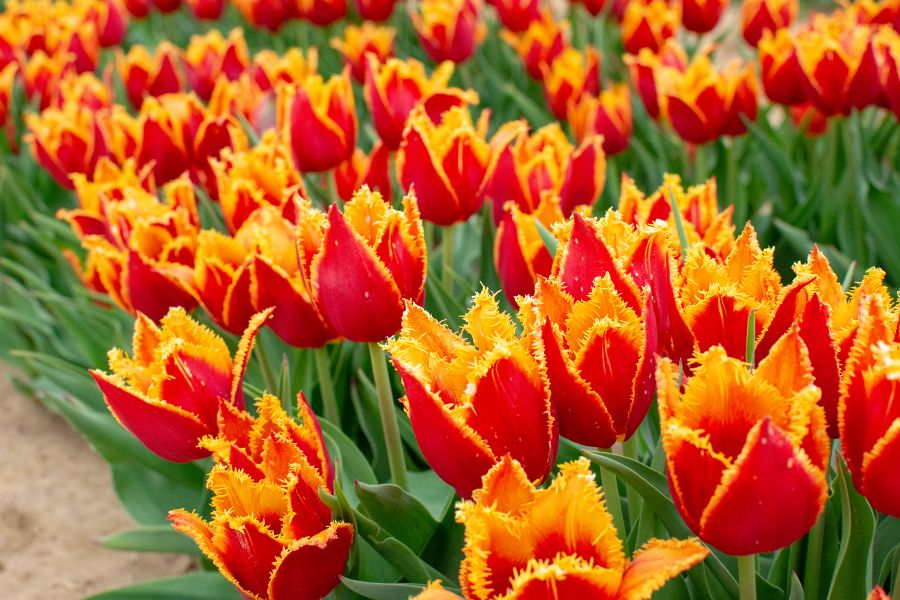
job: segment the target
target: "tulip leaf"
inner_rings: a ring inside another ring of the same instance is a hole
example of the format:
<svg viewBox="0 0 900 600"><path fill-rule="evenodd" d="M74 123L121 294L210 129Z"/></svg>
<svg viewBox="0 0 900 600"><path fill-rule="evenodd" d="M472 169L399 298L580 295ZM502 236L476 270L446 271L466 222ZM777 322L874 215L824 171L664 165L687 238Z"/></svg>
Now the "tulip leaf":
<svg viewBox="0 0 900 600"><path fill-rule="evenodd" d="M890 569L892 554L900 548L900 519L890 516L886 516L877 526L875 534L873 552L873 564L876 570L874 574L876 575Z"/></svg>
<svg viewBox="0 0 900 600"><path fill-rule="evenodd" d="M115 533L102 538L100 542L104 547L116 550L139 552L151 552L199 555L200 551L191 539L175 530L171 526L165 525L147 526Z"/></svg>
<svg viewBox="0 0 900 600"><path fill-rule="evenodd" d="M410 493L426 508L431 516L438 522L442 521L454 504L455 492L450 486L441 480L435 472L431 470L411 471L407 473Z"/></svg>
<svg viewBox="0 0 900 600"><path fill-rule="evenodd" d="M350 438L334 425L321 417L319 421L328 450L337 468L337 472L341 475L344 489L351 499L351 505L359 501L355 494L354 481L372 484L377 483L377 479L364 455Z"/></svg>
<svg viewBox="0 0 900 600"><path fill-rule="evenodd" d="M791 575L788 600L805 600L805 594L801 583L796 573L792 571Z"/></svg>
<svg viewBox="0 0 900 600"><path fill-rule="evenodd" d="M342 576L341 581L349 590L366 598L373 600L407 600L421 592L425 588L425 584L391 583L383 583L363 581L348 578Z"/></svg>
<svg viewBox="0 0 900 600"><path fill-rule="evenodd" d="M827 600L838 600L852 598L865 598L872 586L872 543L875 530L875 518L872 510L865 498L856 491L852 483L849 472L841 462L838 466L838 476L834 479L835 493L839 495L841 502L841 541L837 562Z"/></svg>
<svg viewBox="0 0 900 600"><path fill-rule="evenodd" d="M417 499L395 484L386 484L372 485L356 482L356 494L360 501L360 510L379 524L389 533L405 544L416 553L420 554L438 526L438 522L434 520L425 507Z"/></svg>
<svg viewBox="0 0 900 600"><path fill-rule="evenodd" d="M555 258L559 242L556 238L539 219L535 217L533 220L544 246L547 250L551 257Z"/></svg>
<svg viewBox="0 0 900 600"><path fill-rule="evenodd" d="M239 600L240 596L232 584L217 572L197 572L180 575L175 577L144 582L90 596L84 600L158 600L162 598L170 600Z"/></svg>

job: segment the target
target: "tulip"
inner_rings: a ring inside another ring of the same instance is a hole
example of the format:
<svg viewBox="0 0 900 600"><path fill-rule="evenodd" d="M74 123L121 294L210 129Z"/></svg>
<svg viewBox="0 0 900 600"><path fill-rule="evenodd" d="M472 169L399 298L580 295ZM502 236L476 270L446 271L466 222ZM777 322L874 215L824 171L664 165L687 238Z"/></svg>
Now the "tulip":
<svg viewBox="0 0 900 600"><path fill-rule="evenodd" d="M13 99L14 87L18 70L18 65L13 62L0 69L0 126L6 125Z"/></svg>
<svg viewBox="0 0 900 600"><path fill-rule="evenodd" d="M230 232L235 233L252 213L261 206L269 205L277 207L288 221L296 222L295 204L290 199L291 193L298 188L305 195L300 174L294 169L289 150L279 141L275 130L269 130L263 136L259 143L251 149L242 151L224 150L220 159L212 161L217 185L217 197L226 226Z"/></svg>
<svg viewBox="0 0 900 600"><path fill-rule="evenodd" d="M588 12L591 16L596 17L600 14L605 6L606 6L607 0L578 0L578 4L581 4Z"/></svg>
<svg viewBox="0 0 900 600"><path fill-rule="evenodd" d="M447 62L441 63L430 78L426 75L424 65L415 59L404 60L392 58L380 64L376 56L367 56L364 93L375 129L385 146L390 150L396 150L401 144L403 131L410 114L417 105L424 104L426 112L433 122L439 123L442 113L452 107L468 104L477 104L478 98L474 92L460 90L456 88L446 88L453 71L453 63Z"/></svg>
<svg viewBox="0 0 900 600"><path fill-rule="evenodd" d="M267 30L276 34L287 21L298 16L297 3L293 0L233 0L234 5L247 21L253 25Z"/></svg>
<svg viewBox="0 0 900 600"><path fill-rule="evenodd" d="M350 200L358 189L364 186L378 192L389 202L393 195L390 173L389 151L383 144L377 143L368 155L358 148L354 151L353 157L349 160L335 168L333 175L338 196L342 200L346 202Z"/></svg>
<svg viewBox="0 0 900 600"><path fill-rule="evenodd" d="M389 26L377 26L370 22L364 22L361 26L349 25L344 29L344 38L333 38L329 44L341 54L354 79L358 82L363 82L370 53L378 64L387 61L394 53L396 30Z"/></svg>
<svg viewBox="0 0 900 600"><path fill-rule="evenodd" d="M460 600L459 596L443 589L439 581L435 581L430 583L424 590L409 600ZM874 599L878 600L882 599Z"/></svg>
<svg viewBox="0 0 900 600"><path fill-rule="evenodd" d="M374 22L380 22L388 20L391 16L393 12L396 0L354 0L354 4L360 17L365 21Z"/></svg>
<svg viewBox="0 0 900 600"><path fill-rule="evenodd" d="M338 585L349 555L354 533L352 524L331 520L331 510L318 498L319 490L333 493L333 470L316 417L300 393L298 400L301 423L297 423L280 407L278 399L267 395L257 402L258 418L254 419L245 414L229 416L234 425L214 439L205 439L204 444L216 453L216 463L209 475L207 486L212 492L212 514L208 522L197 514L180 509L171 511L168 518L175 529L192 538L203 553L236 588L243 597L261 600L317 600L326 596Z"/></svg>
<svg viewBox="0 0 900 600"><path fill-rule="evenodd" d="M128 15L124 3L120 0L88 0L84 3L86 12L85 17L93 23L97 32L99 44L103 49L117 46L122 42L128 26Z"/></svg>
<svg viewBox="0 0 900 600"><path fill-rule="evenodd" d="M343 214L335 203L328 210L328 225L320 248L314 256L304 254L300 260L311 260L311 283L316 305L329 325L341 336L352 341L373 342L380 341L396 333L400 328L405 299L421 305L423 301L427 258L421 221L414 193L409 193L403 200L403 212L392 209L379 194L363 186L346 205Z"/></svg>
<svg viewBox="0 0 900 600"><path fill-rule="evenodd" d="M646 48L653 52L658 52L668 39L672 38L678 28L680 19L676 8L672 7L664 0L635 0L629 2L626 6L621 25L623 43L626 51L632 54L637 54L641 49Z"/></svg>
<svg viewBox="0 0 900 600"><path fill-rule="evenodd" d="M803 81L805 76L802 71L791 34L786 29L780 29L773 34L767 31L763 35L758 44L763 87L768 98L773 102L792 106L803 103L806 99L806 91Z"/></svg>
<svg viewBox="0 0 900 600"><path fill-rule="evenodd" d="M804 75L803 82L807 98L814 106L827 115L846 115L855 109L860 110L878 101L881 94L880 67L875 53L871 31L864 26L852 26L838 22L829 22L820 19L811 30L798 36L796 44L796 50L800 66Z"/></svg>
<svg viewBox="0 0 900 600"><path fill-rule="evenodd" d="M599 96L587 94L577 102L569 105L567 117L577 139L582 142L596 135L602 136L602 150L608 156L619 153L628 147L633 127L632 110L629 90L627 84L616 84L600 93Z"/></svg>
<svg viewBox="0 0 900 600"><path fill-rule="evenodd" d="M396 165L400 183L404 189L421 191L419 207L423 219L439 225L449 225L466 220L480 208L485 198L483 189L493 168L497 151L505 146L524 125L518 122L508 123L501 127L489 143L486 138L489 113L483 112L477 124L473 124L468 107L453 107L442 114L440 123L436 124L429 118L424 107L420 105L411 113L396 160Z"/></svg>
<svg viewBox="0 0 900 600"><path fill-rule="evenodd" d="M146 96L159 96L180 91L183 87L182 78L177 62L178 50L167 41L162 41L151 56L145 47L138 44L131 47L126 55L120 52L117 56L117 69L132 107L139 110Z"/></svg>
<svg viewBox="0 0 900 600"><path fill-rule="evenodd" d="M209 456L210 451L197 445L204 436L215 436L219 430L220 414L228 406L241 411L244 405L242 382L256 335L269 315L262 312L252 320L245 331L233 360L223 339L206 327L191 319L182 308L171 308L158 326L140 312L135 323L132 358L118 348L108 352L111 375L95 369L91 372L113 416L150 450L164 459L174 462L188 462Z"/></svg>
<svg viewBox="0 0 900 600"><path fill-rule="evenodd" d="M789 27L793 22L797 14L798 6L798 0L747 0L742 3L742 35L747 43L755 48L766 31L774 32Z"/></svg>
<svg viewBox="0 0 900 600"><path fill-rule="evenodd" d="M516 33L520 33L527 30L531 23L541 20L541 7L540 0L488 0L491 5L495 8L498 19L504 28L509 31Z"/></svg>
<svg viewBox="0 0 900 600"><path fill-rule="evenodd" d="M108 153L105 138L90 108L71 104L62 109L46 109L38 115L26 113L25 122L29 132L26 140L36 161L47 170L60 186L73 189L71 175L78 173L92 175L99 159Z"/></svg>
<svg viewBox="0 0 900 600"><path fill-rule="evenodd" d="M805 346L795 329L780 340L752 374L741 361L730 357L718 346L696 356L693 374L680 393L676 368L668 359L660 359L657 375L658 396L663 443L667 458L669 488L676 506L686 523L702 540L731 555L746 555L772 551L793 543L811 529L823 507L827 491L824 471L829 451L822 408L817 404L821 391L812 384L811 368Z"/></svg>
<svg viewBox="0 0 900 600"><path fill-rule="evenodd" d="M61 32L62 39L67 40L57 51L67 54L71 65L77 73L95 72L99 63L100 53L100 44L97 32L93 24L88 21L69 31Z"/></svg>
<svg viewBox="0 0 900 600"><path fill-rule="evenodd" d="M481 8L480 0L422 0L417 5L417 9L410 15L422 48L436 64L448 60L458 64L469 59L486 34L486 28L480 16Z"/></svg>
<svg viewBox="0 0 900 600"><path fill-rule="evenodd" d="M666 99L659 94L659 80L666 77L661 73L671 69L682 73L687 68L688 59L684 49L672 38L666 41L657 54L646 48L642 49L637 55L626 55L624 59L628 67L634 87L638 93L647 112L654 119L659 118L660 114L666 114L665 108L660 106L660 102Z"/></svg>
<svg viewBox="0 0 900 600"><path fill-rule="evenodd" d="M125 6L129 14L136 19L143 19L149 14L151 7L150 0L124 0Z"/></svg>
<svg viewBox="0 0 900 600"><path fill-rule="evenodd" d="M193 35L183 55L183 64L190 88L205 102L211 98L215 83L221 76L232 82L247 70L249 62L248 51L241 28L230 31L227 39L223 38L222 34L215 29L204 35Z"/></svg>
<svg viewBox="0 0 900 600"><path fill-rule="evenodd" d="M103 108L110 108L113 104L112 92L109 86L92 73L75 74L70 72L60 81L54 92L54 97L51 102L52 106L63 109L68 105L80 106L99 113Z"/></svg>
<svg viewBox="0 0 900 600"><path fill-rule="evenodd" d="M260 91L265 92L275 91L279 83L299 84L318 71L318 51L314 46L304 52L297 48L290 48L283 54L277 54L270 50L263 50L254 54L248 73L254 84Z"/></svg>
<svg viewBox="0 0 900 600"><path fill-rule="evenodd" d="M278 102L279 127L285 139L289 140L296 167L302 172L319 172L329 170L352 157L357 133L357 121L352 86L347 69L340 75L334 76L326 82L320 75L312 75L299 85L282 84L279 88Z"/></svg>
<svg viewBox="0 0 900 600"><path fill-rule="evenodd" d="M225 6L225 0L186 0L190 7L191 11L196 18L202 20L216 21L222 16Z"/></svg>
<svg viewBox="0 0 900 600"><path fill-rule="evenodd" d="M553 259L539 233L537 221L549 231L555 223L565 220L557 197L549 192L543 192L540 204L532 214L525 214L516 204L511 204L508 210L504 212L495 237L494 254L495 267L505 295L512 306L518 308L517 297L532 294L539 276L550 276Z"/></svg>
<svg viewBox="0 0 900 600"><path fill-rule="evenodd" d="M709 32L715 27L719 20L727 3L727 0L685 0L682 5L682 13L681 20L687 30L700 34Z"/></svg>
<svg viewBox="0 0 900 600"><path fill-rule="evenodd" d="M549 64L545 64L542 68L542 80L545 97L550 108L556 118L561 120L566 118L569 105L577 102L586 95L599 93L600 72L599 56L592 47L582 52L573 48L566 48Z"/></svg>
<svg viewBox="0 0 900 600"><path fill-rule="evenodd" d="M806 136L810 138L824 134L827 130L830 117L810 103L806 102L802 104L790 106L789 111L791 120L795 127L804 132Z"/></svg>
<svg viewBox="0 0 900 600"><path fill-rule="evenodd" d="M883 93L892 112L900 121L900 36L892 35L885 29L877 34L876 40L879 48L884 66L882 70L882 83ZM900 10L897 17L900 18Z"/></svg>
<svg viewBox="0 0 900 600"><path fill-rule="evenodd" d="M662 84L670 123L681 138L693 144L702 144L715 140L724 135L735 136L745 133L746 129L743 118L754 121L758 112L757 85L752 66L748 64L742 67L739 61L732 61L721 71L716 71L707 55L703 54L696 57L683 73L668 71L668 80Z"/></svg>
<svg viewBox="0 0 900 600"><path fill-rule="evenodd" d="M464 595L471 600L498 600L508 598L599 598L614 600L646 600L669 580L703 560L709 551L696 540L651 539L629 560L624 551L621 533L617 531L587 458L561 464L559 474L546 489L536 489L519 462L506 455L487 473L471 501L460 502L456 520L465 526L464 558L460 566L460 581Z"/></svg>
<svg viewBox="0 0 900 600"><path fill-rule="evenodd" d="M149 0L152 5L159 11L164 13L168 13L173 12L179 9L182 4L182 0Z"/></svg>
<svg viewBox="0 0 900 600"><path fill-rule="evenodd" d="M543 76L544 65L550 65L563 51L568 45L568 33L569 25L567 21L559 22L555 21L549 12L544 12L539 20L533 21L523 33L518 34L508 31L501 31L501 38L511 46L520 57L529 75L534 79L540 81Z"/></svg>
<svg viewBox="0 0 900 600"><path fill-rule="evenodd" d="M900 385L900 332L897 327L897 310L879 294L861 299L859 306L859 323L843 376L838 409L842 452L857 490L864 495L875 510L895 517L900 516L900 500L895 483L900 473L900 408L895 401Z"/></svg>
<svg viewBox="0 0 900 600"><path fill-rule="evenodd" d="M875 586L872 591L867 598L867 600L891 600L890 596L888 596L880 586ZM439 596L433 600L441 600Z"/></svg>
<svg viewBox="0 0 900 600"><path fill-rule="evenodd" d="M346 0L296 0L297 11L300 18L308 21L312 24L321 27L327 26L344 17L347 12L347 5Z"/></svg>
<svg viewBox="0 0 900 600"><path fill-rule="evenodd" d="M25 59L20 60L20 72L26 95L29 101L38 100L38 109L43 110L50 106L58 83L68 74L76 72L73 60L68 53L62 52L52 56L40 50Z"/></svg>
<svg viewBox="0 0 900 600"><path fill-rule="evenodd" d="M480 486L481 477L506 454L521 462L524 469L522 478L539 483L547 476L555 460L558 443L558 432L546 382L540 365L530 352L527 338L517 336L511 316L500 312L495 299L486 290L475 296L473 306L465 316L464 331L471 336L472 343L452 332L415 304L407 302L400 335L385 345L403 382L406 395L402 400L425 458L438 476L454 488L461 497L468 497Z"/></svg>

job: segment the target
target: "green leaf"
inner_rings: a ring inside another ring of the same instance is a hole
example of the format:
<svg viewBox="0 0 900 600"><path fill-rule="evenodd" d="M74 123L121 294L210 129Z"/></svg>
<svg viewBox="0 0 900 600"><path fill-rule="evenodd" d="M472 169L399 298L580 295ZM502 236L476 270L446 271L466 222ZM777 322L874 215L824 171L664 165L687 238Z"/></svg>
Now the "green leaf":
<svg viewBox="0 0 900 600"><path fill-rule="evenodd" d="M556 256L556 254L559 242L551 232L535 217L532 218L542 241L544 245L551 257Z"/></svg>
<svg viewBox="0 0 900 600"><path fill-rule="evenodd" d="M439 525L425 507L414 497L395 484L387 484L373 485L357 482L356 491L360 501L360 510L376 521L387 531L417 553L421 552Z"/></svg>
<svg viewBox="0 0 900 600"><path fill-rule="evenodd" d="M423 504L433 518L437 521L442 521L454 503L456 497L453 489L436 475L432 469L423 471L409 471L407 475L410 493Z"/></svg>
<svg viewBox="0 0 900 600"><path fill-rule="evenodd" d="M894 550L900 546L900 519L890 516L886 516L877 526L875 534L873 552L873 564L876 570L874 573L877 574L885 571L885 566L890 570L890 561Z"/></svg>
<svg viewBox="0 0 900 600"><path fill-rule="evenodd" d="M873 535L875 531L875 521L874 514L866 499L854 489L847 467L841 462L838 466L839 472L833 483L841 500L842 529L840 549L834 574L828 596L828 600L842 600L852 598L865 598L871 589L872 547Z"/></svg>
<svg viewBox="0 0 900 600"><path fill-rule="evenodd" d="M114 489L123 507L134 520L144 525L158 525L166 522L169 511L174 508L184 508L188 510L201 510L200 502L204 499L202 487L186 486L154 471L135 464L114 463L110 465Z"/></svg>
<svg viewBox="0 0 900 600"><path fill-rule="evenodd" d="M365 457L353 441L349 438L339 429L327 420L320 417L319 421L327 447L342 481L342 487L350 497L351 505L358 503L354 487L354 482L359 481L363 483L376 484L377 479L371 467Z"/></svg>
<svg viewBox="0 0 900 600"><path fill-rule="evenodd" d="M159 600L163 597L167 600L240 600L240 596L232 584L217 572L199 572L185 574L175 577L144 582L91 596L84 600Z"/></svg>
<svg viewBox="0 0 900 600"><path fill-rule="evenodd" d="M186 536L176 531L170 526L162 525L158 526L147 526L115 533L100 539L100 544L107 548L126 551L171 553L199 555L200 551L192 540Z"/></svg>
<svg viewBox="0 0 900 600"><path fill-rule="evenodd" d="M380 583L356 580L347 578L342 576L341 581L348 589L366 598L374 600L407 600L411 597L416 595L424 589L426 585L420 584Z"/></svg>
<svg viewBox="0 0 900 600"><path fill-rule="evenodd" d="M788 600L804 600L805 597L802 585L796 573L792 572L791 576Z"/></svg>

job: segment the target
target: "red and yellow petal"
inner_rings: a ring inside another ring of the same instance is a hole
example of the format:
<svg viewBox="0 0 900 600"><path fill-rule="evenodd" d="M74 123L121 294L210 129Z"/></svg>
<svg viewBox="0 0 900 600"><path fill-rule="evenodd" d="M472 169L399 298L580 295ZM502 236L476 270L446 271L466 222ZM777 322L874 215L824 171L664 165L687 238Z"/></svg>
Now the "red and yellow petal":
<svg viewBox="0 0 900 600"><path fill-rule="evenodd" d="M655 591L662 587L667 581L702 561L709 553L708 549L695 540L652 539L638 550L625 570L618 596L622 600L649 600Z"/></svg>
<svg viewBox="0 0 900 600"><path fill-rule="evenodd" d="M353 527L348 523L336 522L317 535L301 539L288 546L276 561L268 587L268 600L319 600L336 587L346 564L353 538Z"/></svg>
<svg viewBox="0 0 900 600"><path fill-rule="evenodd" d="M884 436L878 440L871 450L864 455L862 471L862 482L861 491L869 501L874 509L885 514L900 518L900 489L897 484L900 474L900 418L893 421Z"/></svg>

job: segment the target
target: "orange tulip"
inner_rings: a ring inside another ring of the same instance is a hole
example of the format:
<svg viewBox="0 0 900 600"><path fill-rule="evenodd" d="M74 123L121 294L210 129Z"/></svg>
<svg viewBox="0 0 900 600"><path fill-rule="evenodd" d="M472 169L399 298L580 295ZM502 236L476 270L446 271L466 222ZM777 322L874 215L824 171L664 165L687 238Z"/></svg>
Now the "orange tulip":
<svg viewBox="0 0 900 600"><path fill-rule="evenodd" d="M459 503L456 519L465 526L466 538L460 572L462 591L470 600L497 600L511 598L600 598L612 600L646 600L669 580L703 560L709 551L696 540L649 540L629 561L623 549L622 533L616 531L601 491L585 458L562 464L558 475L546 489L535 489L519 462L507 455L484 476L482 487L474 492L473 500Z"/></svg>
<svg viewBox="0 0 900 600"><path fill-rule="evenodd" d="M206 438L203 444L215 453L216 463L209 475L207 486L213 492L211 517L208 522L196 514L179 509L169 512L169 520L175 529L192 538L204 554L237 589L243 597L255 600L317 600L326 596L338 583L347 561L354 534L352 524L331 520L331 510L318 498L319 489L332 493L334 473L317 420L301 393L298 397L300 424L283 411L277 398L267 395L257 402L257 419L243 413L228 415L227 425L217 438Z"/></svg>
<svg viewBox="0 0 900 600"><path fill-rule="evenodd" d="M557 119L565 119L570 103L576 103L585 96L598 93L599 89L600 72L599 55L591 46L583 52L568 46L551 63L542 65L542 80L545 97L550 108Z"/></svg>
<svg viewBox="0 0 900 600"><path fill-rule="evenodd" d="M278 117L279 127L285 139L289 140L296 167L302 172L319 172L332 169L351 157L355 146L357 131L357 122L352 85L347 69L343 73L332 77L327 82L318 74L311 75L300 85L281 84L278 89Z"/></svg>
<svg viewBox="0 0 900 600"><path fill-rule="evenodd" d="M811 529L823 507L828 492L824 472L829 450L822 408L817 404L821 390L812 385L812 374L805 346L795 329L781 339L752 374L741 361L729 357L719 345L696 357L693 373L680 393L677 369L668 359L660 359L657 376L658 395L663 445L666 451L669 486L675 505L686 523L702 540L731 555L746 555L772 551L793 543Z"/></svg>
<svg viewBox="0 0 900 600"><path fill-rule="evenodd" d="M427 257L423 231L415 196L411 191L403 200L403 212L391 208L380 194L363 186L344 207L343 214L335 204L328 210L328 225L320 248L315 255L300 253L301 262L311 261L311 286L318 307L327 322L340 336L353 341L371 342L380 341L399 331L405 300L421 304L424 296Z"/></svg>
<svg viewBox="0 0 900 600"><path fill-rule="evenodd" d="M179 92L183 87L181 74L177 62L178 50L164 39L156 48L152 57L144 46L138 44L131 47L126 55L120 52L117 56L117 68L131 105L136 109L140 109L145 96L157 97L165 94Z"/></svg>
<svg viewBox="0 0 900 600"><path fill-rule="evenodd" d="M416 190L421 198L419 206L423 219L439 225L449 225L466 220L480 208L485 198L483 190L496 160L496 153L506 145L524 125L518 122L504 124L489 142L486 138L488 125L489 112L483 112L477 124L473 124L468 107L453 107L443 113L439 124L432 122L424 107L420 105L410 115L396 159L396 165L400 183L407 190Z"/></svg>
<svg viewBox="0 0 900 600"><path fill-rule="evenodd" d="M900 386L900 331L897 326L897 309L877 293L862 299L859 306L859 322L842 381L838 411L842 452L857 490L866 497L875 510L895 517L900 516L900 499L895 482L900 474L900 407L895 400Z"/></svg>
<svg viewBox="0 0 900 600"><path fill-rule="evenodd" d="M351 159L335 168L332 174L334 178L338 197L345 202L350 201L357 190L364 186L378 192L389 202L393 197L393 192L390 174L390 154L386 146L377 142L368 155L357 147Z"/></svg>
<svg viewBox="0 0 900 600"><path fill-rule="evenodd" d="M727 4L727 0L685 0L682 4L682 13L681 20L687 30L700 34L709 32L716 26Z"/></svg>
<svg viewBox="0 0 900 600"><path fill-rule="evenodd" d="M523 478L540 483L552 468L557 452L558 434L546 380L540 365L530 352L528 338L517 336L511 316L499 311L495 298L486 289L474 297L474 304L465 317L464 331L471 336L472 344L448 329L417 305L407 302L400 335L385 345L403 382L406 395L402 400L424 456L437 475L454 488L461 497L469 497L492 466L506 454L523 463Z"/></svg>
<svg viewBox="0 0 900 600"><path fill-rule="evenodd" d="M330 45L341 54L354 79L358 82L363 82L370 53L375 58L376 64L386 62L394 53L396 30L391 26L377 26L370 22L366 21L361 26L349 25L344 28L344 38L334 38L330 41Z"/></svg>
<svg viewBox="0 0 900 600"><path fill-rule="evenodd" d="M641 49L646 48L653 52L658 52L663 46L667 40L673 37L680 24L680 16L676 8L670 5L664 0L632 0L626 6L621 25L623 42L626 51L632 54L637 54Z"/></svg>
<svg viewBox="0 0 900 600"><path fill-rule="evenodd" d="M71 176L76 173L92 175L99 159L109 153L104 135L95 118L91 108L68 103L63 109L48 108L39 114L25 114L25 123L29 131L26 140L36 161L47 170L54 179L62 186L70 189L74 187Z"/></svg>
<svg viewBox="0 0 900 600"><path fill-rule="evenodd" d="M686 51L672 38L666 41L657 54L646 48L642 49L637 55L626 55L624 59L630 73L633 85L640 97L645 108L650 116L656 120L661 114L666 114L665 108L660 106L660 102L666 99L659 94L659 83L661 71L672 69L682 73L687 67L688 61Z"/></svg>
<svg viewBox="0 0 900 600"><path fill-rule="evenodd" d="M469 59L486 34L486 27L481 18L481 0L421 0L412 14L411 18L423 50L434 62L439 63L448 60L459 64Z"/></svg>
<svg viewBox="0 0 900 600"><path fill-rule="evenodd" d="M164 459L174 462L188 462L211 455L210 449L199 446L200 440L206 436L215 436L219 430L223 411L244 410L243 379L255 337L269 314L261 313L253 319L242 336L234 361L223 339L207 328L189 317L183 309L171 308L158 326L140 312L135 323L132 358L118 348L108 352L111 375L98 370L91 371L113 416L150 450Z"/></svg>
<svg viewBox="0 0 900 600"><path fill-rule="evenodd" d="M551 65L568 45L568 35L569 25L567 21L557 22L549 12L544 12L540 19L531 22L525 31L519 34L504 30L500 34L502 39L508 43L520 57L529 75L536 80L542 80L544 65Z"/></svg>
<svg viewBox="0 0 900 600"><path fill-rule="evenodd" d="M183 64L188 82L192 90L204 101L208 101L211 97L216 82L221 76L232 82L247 70L249 62L248 49L241 29L236 28L230 32L226 40L218 30L213 29L208 34L192 36L190 42L183 55Z"/></svg>
<svg viewBox="0 0 900 600"><path fill-rule="evenodd" d="M665 73L666 78L661 84L670 123L681 138L690 143L701 144L715 140L722 136L736 136L747 132L742 118L754 121L758 110L758 95L756 79L751 64L741 65L739 61L732 61L719 72L715 69L708 55L702 54L696 57L683 73L670 70Z"/></svg>
<svg viewBox="0 0 900 600"><path fill-rule="evenodd" d="M766 31L774 32L789 27L796 17L798 9L798 0L745 0L742 4L742 34L747 43L755 47Z"/></svg>
<svg viewBox="0 0 900 600"><path fill-rule="evenodd" d="M628 147L633 127L632 109L629 89L626 84L616 84L597 95L585 95L576 103L569 105L567 117L577 139L583 141L594 135L602 136L602 150L608 156L619 153Z"/></svg>
<svg viewBox="0 0 900 600"><path fill-rule="evenodd" d="M278 32L287 21L298 17L298 8L295 0L232 0L234 5L247 21L253 25L267 30L274 33Z"/></svg>

